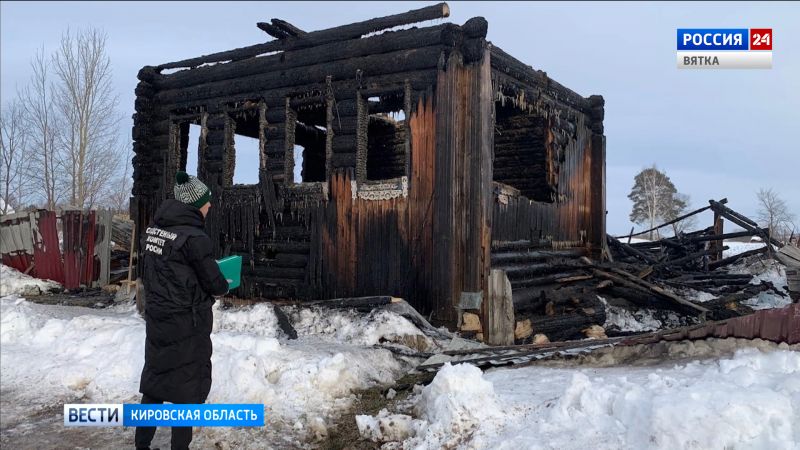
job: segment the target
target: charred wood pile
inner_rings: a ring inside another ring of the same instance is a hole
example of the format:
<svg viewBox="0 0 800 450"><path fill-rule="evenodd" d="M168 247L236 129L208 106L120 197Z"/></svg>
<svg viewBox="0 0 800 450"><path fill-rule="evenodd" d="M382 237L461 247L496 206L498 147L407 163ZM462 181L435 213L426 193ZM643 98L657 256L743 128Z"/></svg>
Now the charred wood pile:
<svg viewBox="0 0 800 450"><path fill-rule="evenodd" d="M743 260L759 258L780 243L749 219L725 206L728 200L711 201L708 207L690 213L695 214L711 209L715 215L715 226L658 240L631 243L632 234L621 238L608 236L606 257L601 261L589 259L584 248L553 249L553 243L544 241L494 242L491 255L492 268L504 271L511 284L516 326L515 343L528 344L540 338L555 341L627 334L613 329L598 329L606 320L610 306L635 311L641 309L653 311L655 316L678 318L680 325L691 325L710 320L720 320L749 314L754 311L744 302L766 291L783 297L788 294L767 281L755 282L752 274L729 269ZM762 247L723 258L724 240L757 235L766 244ZM746 230L729 233L722 233L721 216ZM672 225L668 222L656 228Z"/></svg>

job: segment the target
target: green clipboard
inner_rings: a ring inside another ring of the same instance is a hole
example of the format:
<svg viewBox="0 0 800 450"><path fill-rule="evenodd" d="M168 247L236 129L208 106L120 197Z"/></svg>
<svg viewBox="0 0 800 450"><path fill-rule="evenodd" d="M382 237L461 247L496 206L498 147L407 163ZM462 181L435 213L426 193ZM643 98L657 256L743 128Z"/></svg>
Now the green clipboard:
<svg viewBox="0 0 800 450"><path fill-rule="evenodd" d="M226 257L216 261L219 266L221 272L228 283L229 291L239 287L241 280L242 257L238 255L234 255L232 256Z"/></svg>

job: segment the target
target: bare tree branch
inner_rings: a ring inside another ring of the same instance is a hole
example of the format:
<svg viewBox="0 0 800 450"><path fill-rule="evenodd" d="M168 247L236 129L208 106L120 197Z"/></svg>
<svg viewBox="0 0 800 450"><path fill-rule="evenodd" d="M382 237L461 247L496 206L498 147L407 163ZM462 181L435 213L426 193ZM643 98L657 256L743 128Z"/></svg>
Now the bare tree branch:
<svg viewBox="0 0 800 450"><path fill-rule="evenodd" d="M33 73L29 83L21 93L22 103L25 110L26 125L30 134L29 151L31 162L31 170L29 176L34 185L38 195L47 209L54 209L64 195L65 175L61 169L62 153L57 144L57 133L60 127L58 114L55 110L52 81L50 77L48 59L45 55L43 47L34 56L31 62L31 66Z"/></svg>
<svg viewBox="0 0 800 450"><path fill-rule="evenodd" d="M25 125L24 110L16 98L12 103L2 110L0 114L0 197L2 201L0 213L5 214L11 209L22 209L30 194L31 184L28 175L29 160L26 156L27 136Z"/></svg>
<svg viewBox="0 0 800 450"><path fill-rule="evenodd" d="M118 100L113 91L110 60L106 52L106 34L94 27L74 34L68 30L62 37L61 44L53 59L53 67L58 80L56 91L56 103L64 121L58 140L65 150L63 166L70 179L69 200L72 205L84 208L90 208L100 203L114 179L120 162L120 151L118 143L118 128L120 117L116 111Z"/></svg>
<svg viewBox="0 0 800 450"><path fill-rule="evenodd" d="M786 242L794 230L794 222L795 216L790 211L785 201L771 188L766 189L762 188L756 194L760 208L757 212L757 220L759 224L768 228L771 237Z"/></svg>

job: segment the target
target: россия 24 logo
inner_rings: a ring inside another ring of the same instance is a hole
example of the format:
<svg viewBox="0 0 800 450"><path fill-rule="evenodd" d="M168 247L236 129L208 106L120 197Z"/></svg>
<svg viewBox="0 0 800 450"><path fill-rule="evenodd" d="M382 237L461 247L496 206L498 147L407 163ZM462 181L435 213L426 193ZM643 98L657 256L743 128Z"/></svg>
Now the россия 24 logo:
<svg viewBox="0 0 800 450"><path fill-rule="evenodd" d="M678 68L721 68L725 69L764 68L772 68L772 58L773 33L771 28L756 28L712 29L677 29L677 62Z"/></svg>

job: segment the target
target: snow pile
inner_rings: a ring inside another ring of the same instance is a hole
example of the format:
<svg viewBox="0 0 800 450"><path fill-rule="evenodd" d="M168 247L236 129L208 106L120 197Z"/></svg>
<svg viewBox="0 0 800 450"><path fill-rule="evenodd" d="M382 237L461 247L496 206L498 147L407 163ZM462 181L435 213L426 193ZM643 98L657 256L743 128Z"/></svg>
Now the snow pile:
<svg viewBox="0 0 800 450"><path fill-rule="evenodd" d="M670 367L621 367L583 370L531 367L492 370L481 376L479 370L471 373L465 369L459 374L465 384L480 386L475 393L467 394L467 390L431 388L420 397L425 416L431 420L425 441L413 436L402 444L407 448L438 448L455 443L467 448L518 449L603 449L636 448L677 449L799 448L800 444L800 352L783 349L765 352L755 349L741 349L729 359L709 360ZM453 435L432 436L430 429L447 430L452 423L470 423L478 410L483 419L476 428L458 430L461 442ZM462 395L473 395L481 400L467 403Z"/></svg>
<svg viewBox="0 0 800 450"><path fill-rule="evenodd" d="M729 247L729 249L723 251L723 257L725 258L749 251L761 248L765 246L765 242L748 242L728 241L724 241L724 245Z"/></svg>
<svg viewBox="0 0 800 450"><path fill-rule="evenodd" d="M325 436L328 421L348 407L354 399L353 391L392 382L410 368L387 350L364 347L380 336L396 333L405 318L377 315L383 322L368 324L364 322L350 323L340 317L341 326L353 330L360 328L366 330L351 341L367 342L363 345L346 344L334 339L335 333L316 335L307 333L295 341L279 340L280 333L272 306L259 305L244 311L215 311L215 330L212 334L214 349L212 358L213 384L207 401L213 403L262 403L266 405L267 428L261 429L203 429L200 439L209 439L211 447L217 438L237 442L237 446L244 448L254 442L252 432L262 437L260 442L275 442L288 436L301 439ZM2 335L0 362L4 392L11 392L21 401L40 406L77 400L98 403L135 402L139 400L138 387L143 363L145 332L144 321L130 308L95 310L84 308L34 304L15 297L0 298L0 328Z"/></svg>
<svg viewBox="0 0 800 450"><path fill-rule="evenodd" d="M468 364L452 365L446 362L431 383L422 390L414 402L413 411L417 419L401 414L390 414L384 409L377 416L357 416L356 421L362 437L377 442L382 442L401 439L408 435L408 440L404 443L404 447L417 448L452 448L469 443L472 434L481 429L499 426L505 415L495 394L493 384L485 379L480 369Z"/></svg>
<svg viewBox="0 0 800 450"><path fill-rule="evenodd" d="M482 377L482 371L476 367L468 364L461 364L453 365L446 363L438 373L432 382L423 389L414 409L419 416L436 426L440 426L443 431L466 431L483 421L502 414L495 395L493 385Z"/></svg>
<svg viewBox="0 0 800 450"><path fill-rule="evenodd" d="M739 264L731 269L730 273L746 274L750 274L754 276L750 284L760 284L764 281L770 282L776 289L786 294L782 297L771 290L761 292L754 298L745 301L742 303L754 309L778 308L786 306L792 302L788 294L788 284L786 274L785 266L777 261L771 261L767 259L748 264Z"/></svg>
<svg viewBox="0 0 800 450"><path fill-rule="evenodd" d="M776 262L767 266L766 270L756 274L754 278L751 282L753 284L759 284L763 281L771 282L777 289L786 294L785 296L780 296L771 291L760 292L757 296L743 303L754 309L778 308L786 306L791 303L791 299L788 294L788 285L785 266Z"/></svg>
<svg viewBox="0 0 800 450"><path fill-rule="evenodd" d="M61 288L60 284L54 281L38 279L25 274L11 267L0 264L0 296L18 295L33 296L37 295Z"/></svg>
<svg viewBox="0 0 800 450"><path fill-rule="evenodd" d="M266 304L260 304L249 307L238 308L238 309L223 310L219 308L219 301L214 306L214 322L213 331L218 332L222 331L243 332L261 336L275 338L279 337L279 330L278 321L272 305Z"/></svg>
<svg viewBox="0 0 800 450"><path fill-rule="evenodd" d="M403 317L391 312L383 310L375 310L366 315L360 314L352 310L328 310L316 308L301 308L287 311L292 319L292 323L299 336L322 336L335 342L369 346L388 341L402 344L424 350L434 345L433 341L408 320Z"/></svg>

